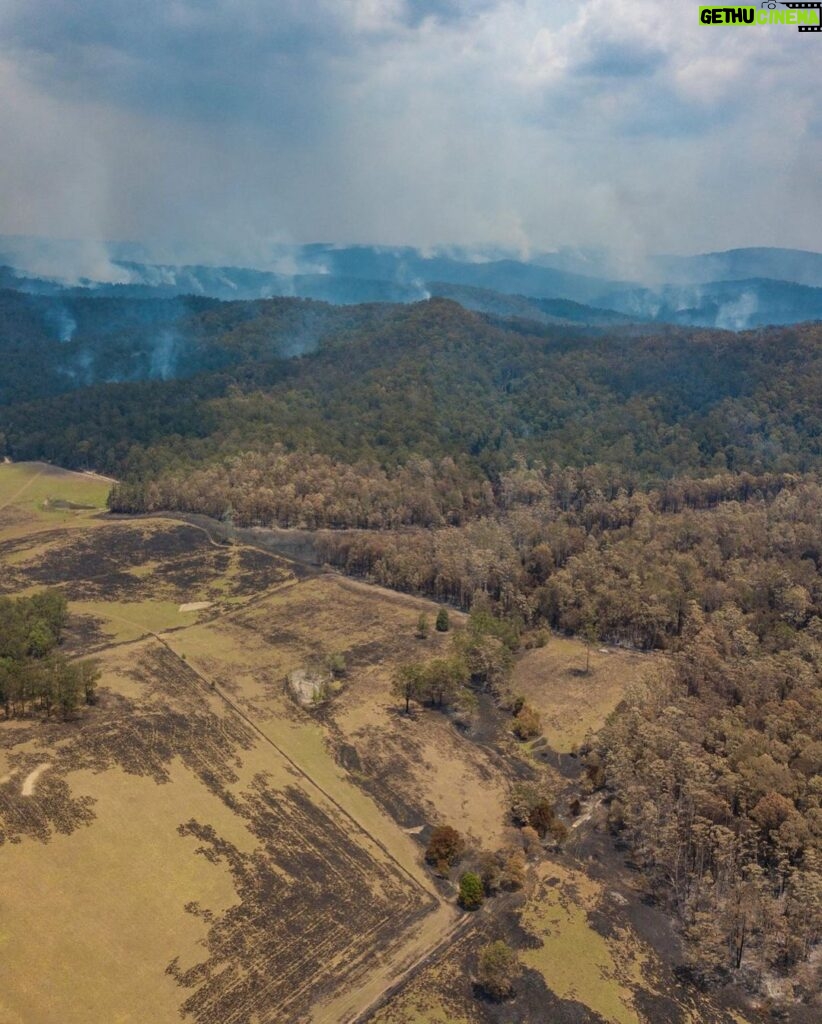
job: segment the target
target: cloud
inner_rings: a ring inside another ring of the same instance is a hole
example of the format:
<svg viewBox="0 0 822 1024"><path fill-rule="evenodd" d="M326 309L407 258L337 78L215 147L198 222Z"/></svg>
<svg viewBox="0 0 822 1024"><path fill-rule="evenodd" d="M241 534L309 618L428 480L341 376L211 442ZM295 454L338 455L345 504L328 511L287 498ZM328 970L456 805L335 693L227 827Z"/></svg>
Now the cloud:
<svg viewBox="0 0 822 1024"><path fill-rule="evenodd" d="M739 29L699 26L696 8L651 0L412 0L146 0L139 4L118 0L5 0L0 13L0 133L5 143L0 175L0 231L136 239L220 261L265 260L282 241L369 241L416 245L498 243L526 250L567 244L610 245L636 251L724 248L747 244L818 246L822 213L805 202L822 157L819 118L809 86L816 78L819 38L782 26Z"/></svg>

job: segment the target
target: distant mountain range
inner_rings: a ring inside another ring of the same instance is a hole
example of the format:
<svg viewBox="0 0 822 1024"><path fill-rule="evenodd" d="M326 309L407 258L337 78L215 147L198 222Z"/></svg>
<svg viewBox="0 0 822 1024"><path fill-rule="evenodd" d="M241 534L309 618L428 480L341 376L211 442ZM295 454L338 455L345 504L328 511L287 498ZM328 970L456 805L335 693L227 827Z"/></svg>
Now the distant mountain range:
<svg viewBox="0 0 822 1024"><path fill-rule="evenodd" d="M317 299L339 305L415 302L434 295L452 298L471 309L507 317L521 317L542 323L569 322L597 326L629 320L659 322L737 330L770 324L781 325L822 318L822 254L789 249L751 248L688 256L656 256L638 261L599 251L566 249L519 259L495 251L472 255L460 250L428 254L409 248L315 244L278 250L267 267L253 267L149 262L136 246L99 246L91 250L87 244L0 237L0 287L42 295L78 295L154 299L191 295L227 300L288 296Z"/></svg>

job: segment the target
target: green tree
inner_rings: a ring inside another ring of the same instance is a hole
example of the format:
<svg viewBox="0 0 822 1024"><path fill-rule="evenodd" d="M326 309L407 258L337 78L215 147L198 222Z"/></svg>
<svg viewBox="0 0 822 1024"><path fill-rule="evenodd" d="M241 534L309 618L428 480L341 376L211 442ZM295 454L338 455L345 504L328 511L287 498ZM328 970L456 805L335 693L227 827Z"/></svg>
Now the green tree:
<svg viewBox="0 0 822 1024"><path fill-rule="evenodd" d="M417 664L406 664L398 667L392 681L392 693L399 699L405 701L405 711L407 715L410 711L410 702L422 700L423 689L423 672L421 666Z"/></svg>
<svg viewBox="0 0 822 1024"><path fill-rule="evenodd" d="M429 634L429 622L427 614L423 612L419 616L416 631L416 635L418 639L426 639Z"/></svg>
<svg viewBox="0 0 822 1024"><path fill-rule="evenodd" d="M83 695L86 704L91 705L95 704L97 699L96 689L101 673L99 662L95 660L85 660L78 663L78 667Z"/></svg>
<svg viewBox="0 0 822 1024"><path fill-rule="evenodd" d="M56 685L55 687L57 700L63 720L67 721L78 708L82 688L81 673L77 666L60 659L55 674Z"/></svg>
<svg viewBox="0 0 822 1024"><path fill-rule="evenodd" d="M436 631L441 632L448 632L450 625L448 612L446 608L440 608L436 617L435 626Z"/></svg>
<svg viewBox="0 0 822 1024"><path fill-rule="evenodd" d="M459 888L459 904L466 910L472 911L478 909L484 901L484 891L483 884L479 876L475 872L464 872L460 879Z"/></svg>
<svg viewBox="0 0 822 1024"><path fill-rule="evenodd" d="M55 642L55 637L44 620L37 620L32 625L28 633L28 653L35 658L40 658L45 657L54 646Z"/></svg>
<svg viewBox="0 0 822 1024"><path fill-rule="evenodd" d="M422 666L421 682L432 704L439 707L452 704L456 699L468 679L468 669L463 659L458 655L453 655L447 658L434 659Z"/></svg>

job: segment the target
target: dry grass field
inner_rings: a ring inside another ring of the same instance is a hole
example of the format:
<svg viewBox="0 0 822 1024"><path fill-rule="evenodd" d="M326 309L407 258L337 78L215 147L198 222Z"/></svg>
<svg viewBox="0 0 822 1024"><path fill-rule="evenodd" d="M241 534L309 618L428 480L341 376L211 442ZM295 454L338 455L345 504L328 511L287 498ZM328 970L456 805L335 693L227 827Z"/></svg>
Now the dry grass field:
<svg viewBox="0 0 822 1024"><path fill-rule="evenodd" d="M512 839L507 817L516 758L506 721L493 730L460 731L445 713L418 707L405 716L390 688L398 664L444 653L451 634L414 635L421 610L433 620L434 604L327 573L312 572L256 548L217 543L199 526L157 518L117 520L100 515L108 482L43 466L0 466L0 594L28 593L47 585L59 587L69 600L68 651L97 656L102 669L98 703L66 723L32 717L0 722L0 938L5 970L0 996L0 1024L299 1024L354 1024L485 1024L550 1020L559 1024L656 1024L662 1006L673 1024L714 1021L730 1024L730 1017L664 1002L652 949L621 916L610 889L587 873L584 829L575 830L567 853L533 865L527 891L496 900L467 920L422 862L422 845L430 825L447 822L468 836L474 849L498 850ZM517 665L513 687L540 710L548 742L565 752L603 722L630 684L652 668L654 659L629 653L592 654L591 674L584 676L584 646L554 637L545 648L524 653ZM525 968L514 1003L497 1008L480 1000L472 986L478 946L502 933L519 947ZM288 674L300 669L323 673L334 655L346 664L329 700L305 708L288 690ZM522 771L530 771L528 753L520 747Z"/></svg>
<svg viewBox="0 0 822 1024"><path fill-rule="evenodd" d="M658 656L614 648L593 647L589 653L582 641L553 635L546 646L528 651L517 661L512 682L513 691L521 695L540 712L543 732L551 747L561 753L567 753L581 744L587 735L600 729L608 716L616 707L629 687L643 680L657 668Z"/></svg>

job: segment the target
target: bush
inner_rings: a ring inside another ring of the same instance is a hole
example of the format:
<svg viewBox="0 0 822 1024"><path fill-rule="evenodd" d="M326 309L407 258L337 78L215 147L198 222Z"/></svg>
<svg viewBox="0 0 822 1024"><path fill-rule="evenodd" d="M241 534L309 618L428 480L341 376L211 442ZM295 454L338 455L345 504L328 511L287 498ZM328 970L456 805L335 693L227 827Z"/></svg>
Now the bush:
<svg viewBox="0 0 822 1024"><path fill-rule="evenodd" d="M341 653L334 653L328 657L328 668L333 677L338 678L344 677L347 672L347 666L345 654Z"/></svg>
<svg viewBox="0 0 822 1024"><path fill-rule="evenodd" d="M553 802L547 786L544 782L540 784L525 782L518 782L512 787L511 800L511 815L514 823L518 826L530 825L536 828L535 822L531 820L532 813L539 807L546 804L553 810Z"/></svg>
<svg viewBox="0 0 822 1024"><path fill-rule="evenodd" d="M515 849L511 852L506 861L501 879L501 887L509 891L517 890L523 887L525 883L527 866L523 852Z"/></svg>
<svg viewBox="0 0 822 1024"><path fill-rule="evenodd" d="M555 818L555 813L553 805L546 799L543 798L531 809L528 820L528 824L536 831L540 838L544 838L554 824Z"/></svg>
<svg viewBox="0 0 822 1024"><path fill-rule="evenodd" d="M433 828L425 854L425 860L447 874L447 869L457 863L465 851L465 841L458 831L447 825L443 825Z"/></svg>
<svg viewBox="0 0 822 1024"><path fill-rule="evenodd" d="M466 872L460 877L459 894L459 902L463 909L471 911L478 909L481 905L484 899L484 891L482 882L479 876L473 872Z"/></svg>
<svg viewBox="0 0 822 1024"><path fill-rule="evenodd" d="M441 608L436 616L435 627L436 631L441 632L448 632L450 626L448 613L445 608Z"/></svg>
<svg viewBox="0 0 822 1024"><path fill-rule="evenodd" d="M502 860L498 853L483 852L478 859L478 872L483 885L485 896L494 896L500 888L502 877Z"/></svg>
<svg viewBox="0 0 822 1024"><path fill-rule="evenodd" d="M540 838L536 830L531 825L525 825L521 831L521 835L526 853L530 858L539 855L542 849Z"/></svg>
<svg viewBox="0 0 822 1024"><path fill-rule="evenodd" d="M429 634L429 623L427 615L425 613L421 613L418 619L416 634L417 639L426 639Z"/></svg>
<svg viewBox="0 0 822 1024"><path fill-rule="evenodd" d="M490 998L499 1001L511 996L514 990L514 983L520 972L520 966L517 954L508 944L500 939L481 948L479 954L477 981L480 986Z"/></svg>
<svg viewBox="0 0 822 1024"><path fill-rule="evenodd" d="M534 738L540 734L541 728L541 721L539 713L529 705L525 703L517 713L514 721L513 730L518 739L525 741Z"/></svg>
<svg viewBox="0 0 822 1024"><path fill-rule="evenodd" d="M569 833L568 827L557 817L554 818L549 827L549 831L554 844L559 848L567 838Z"/></svg>

